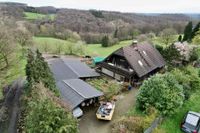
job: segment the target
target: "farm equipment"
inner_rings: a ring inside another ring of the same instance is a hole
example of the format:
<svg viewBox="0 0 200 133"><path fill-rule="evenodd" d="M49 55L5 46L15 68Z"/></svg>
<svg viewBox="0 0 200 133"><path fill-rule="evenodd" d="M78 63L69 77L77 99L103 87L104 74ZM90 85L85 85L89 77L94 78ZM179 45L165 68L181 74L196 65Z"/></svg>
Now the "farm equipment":
<svg viewBox="0 0 200 133"><path fill-rule="evenodd" d="M97 119L104 120L108 120L109 122L112 118L114 111L115 107L115 103L113 102L105 102L101 103L101 104L98 110L97 109L96 117L97 115Z"/></svg>

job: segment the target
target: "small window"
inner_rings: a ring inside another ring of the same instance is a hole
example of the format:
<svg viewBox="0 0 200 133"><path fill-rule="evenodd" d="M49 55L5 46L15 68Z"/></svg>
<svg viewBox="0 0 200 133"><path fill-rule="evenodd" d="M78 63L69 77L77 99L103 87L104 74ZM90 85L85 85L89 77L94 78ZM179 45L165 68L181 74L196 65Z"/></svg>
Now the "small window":
<svg viewBox="0 0 200 133"><path fill-rule="evenodd" d="M144 55L146 55L147 57L147 55L146 51L143 51Z"/></svg>
<svg viewBox="0 0 200 133"><path fill-rule="evenodd" d="M141 66L143 66L143 63L139 60L138 59L138 64Z"/></svg>

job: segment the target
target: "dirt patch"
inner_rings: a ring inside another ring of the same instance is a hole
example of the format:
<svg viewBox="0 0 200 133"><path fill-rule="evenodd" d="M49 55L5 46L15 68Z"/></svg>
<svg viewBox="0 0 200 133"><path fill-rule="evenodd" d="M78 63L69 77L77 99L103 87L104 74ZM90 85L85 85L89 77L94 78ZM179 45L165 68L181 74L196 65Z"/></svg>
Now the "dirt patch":
<svg viewBox="0 0 200 133"><path fill-rule="evenodd" d="M124 94L120 95L118 101L116 102L116 106L115 111L113 117L114 118L110 121L105 121L97 120L95 113L96 113L98 107L94 107L88 108L85 110L84 111L84 116L80 119L79 123L79 127L80 133L111 133L111 130L113 122L120 118L120 116L124 115L125 113L135 105L136 100L136 96L138 91L137 89L134 89Z"/></svg>

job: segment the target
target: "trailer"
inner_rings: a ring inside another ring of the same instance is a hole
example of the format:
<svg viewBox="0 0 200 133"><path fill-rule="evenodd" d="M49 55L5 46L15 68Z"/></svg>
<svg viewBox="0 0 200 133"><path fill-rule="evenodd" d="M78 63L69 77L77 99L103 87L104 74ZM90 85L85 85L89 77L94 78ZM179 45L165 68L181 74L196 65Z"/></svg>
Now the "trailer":
<svg viewBox="0 0 200 133"><path fill-rule="evenodd" d="M102 120L106 120L110 121L111 120L114 113L115 107L115 103L113 102L105 102L101 103L101 104L97 111L96 115L97 119Z"/></svg>

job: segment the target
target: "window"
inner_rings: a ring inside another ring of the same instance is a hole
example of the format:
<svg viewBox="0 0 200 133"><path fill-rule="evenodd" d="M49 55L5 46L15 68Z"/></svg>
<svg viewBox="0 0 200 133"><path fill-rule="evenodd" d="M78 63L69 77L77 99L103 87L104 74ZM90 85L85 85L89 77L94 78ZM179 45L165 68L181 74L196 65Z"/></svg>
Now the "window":
<svg viewBox="0 0 200 133"><path fill-rule="evenodd" d="M138 59L138 64L143 67L143 63L139 60Z"/></svg>
<svg viewBox="0 0 200 133"><path fill-rule="evenodd" d="M144 55L146 55L147 57L147 55L146 51L143 51Z"/></svg>

